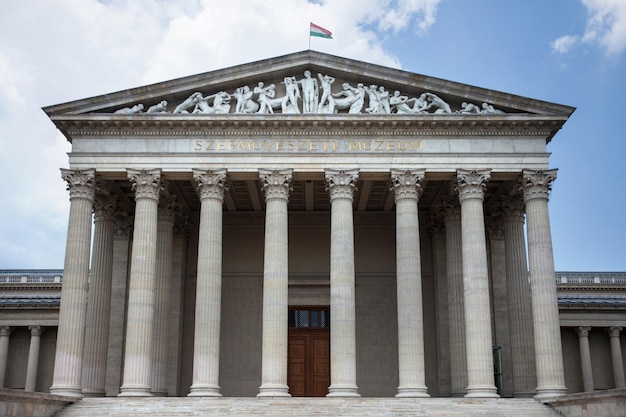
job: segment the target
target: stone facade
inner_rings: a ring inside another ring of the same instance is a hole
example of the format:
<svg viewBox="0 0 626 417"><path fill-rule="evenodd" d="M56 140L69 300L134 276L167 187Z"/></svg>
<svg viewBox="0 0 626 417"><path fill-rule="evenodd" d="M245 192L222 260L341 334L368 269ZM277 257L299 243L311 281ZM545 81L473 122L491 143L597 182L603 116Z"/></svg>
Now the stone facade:
<svg viewBox="0 0 626 417"><path fill-rule="evenodd" d="M72 201L51 393L72 396L290 396L297 385L305 395L399 397L454 396L482 397L517 396L553 397L567 392L547 202L556 171L550 168L546 146L572 113L572 108L308 51L43 109L72 144L68 169L63 172ZM502 385L494 383L493 346L501 346L504 367ZM96 213L93 250L89 247L92 209ZM611 336L613 352L623 336ZM523 236L525 213L528 241Z"/></svg>

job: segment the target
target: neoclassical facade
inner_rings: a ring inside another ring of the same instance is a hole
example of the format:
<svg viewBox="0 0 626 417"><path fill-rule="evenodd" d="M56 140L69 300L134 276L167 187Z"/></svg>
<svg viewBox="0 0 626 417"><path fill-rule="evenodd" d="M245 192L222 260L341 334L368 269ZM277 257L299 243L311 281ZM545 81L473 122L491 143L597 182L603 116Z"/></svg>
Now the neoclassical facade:
<svg viewBox="0 0 626 417"><path fill-rule="evenodd" d="M546 147L573 112L573 108L310 51L285 56L45 108L46 113L72 144L68 169L62 169L71 204L51 393L74 396L279 396L394 397L462 396L494 398L500 395L543 398L567 393L548 206L549 191L556 177ZM494 379L494 356L503 366Z"/></svg>

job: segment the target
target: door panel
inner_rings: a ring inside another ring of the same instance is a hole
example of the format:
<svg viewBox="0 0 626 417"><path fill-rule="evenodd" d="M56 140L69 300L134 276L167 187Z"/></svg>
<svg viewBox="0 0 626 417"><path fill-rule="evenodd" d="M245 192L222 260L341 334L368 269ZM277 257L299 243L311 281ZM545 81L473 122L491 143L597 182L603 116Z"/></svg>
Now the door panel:
<svg viewBox="0 0 626 417"><path fill-rule="evenodd" d="M320 330L290 330L289 336L288 382L291 395L295 397L298 396L309 396L322 397L327 395L330 382L330 335L327 329Z"/></svg>
<svg viewBox="0 0 626 417"><path fill-rule="evenodd" d="M288 366L288 383L291 395L294 396L306 396L306 354L308 341L306 336L302 335L303 336L290 336L288 344L289 357Z"/></svg>

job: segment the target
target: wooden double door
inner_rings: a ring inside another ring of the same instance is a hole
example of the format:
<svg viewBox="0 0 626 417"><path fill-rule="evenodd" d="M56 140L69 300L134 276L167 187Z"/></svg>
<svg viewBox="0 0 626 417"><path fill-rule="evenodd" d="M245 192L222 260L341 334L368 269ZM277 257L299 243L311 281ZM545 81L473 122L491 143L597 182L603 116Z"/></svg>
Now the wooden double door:
<svg viewBox="0 0 626 417"><path fill-rule="evenodd" d="M288 383L291 395L295 397L322 397L327 395L330 382L330 339L329 318L323 316L328 314L328 309L309 309L290 309L290 324L288 344ZM314 319L317 314L321 320ZM307 315L306 321L302 318Z"/></svg>

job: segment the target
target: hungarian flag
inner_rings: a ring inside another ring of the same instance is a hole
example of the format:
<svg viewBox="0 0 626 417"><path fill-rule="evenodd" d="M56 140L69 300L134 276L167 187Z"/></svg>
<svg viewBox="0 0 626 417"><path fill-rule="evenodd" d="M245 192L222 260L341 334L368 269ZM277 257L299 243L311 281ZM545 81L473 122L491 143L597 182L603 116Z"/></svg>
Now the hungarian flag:
<svg viewBox="0 0 626 417"><path fill-rule="evenodd" d="M310 25L310 36L320 37L323 38L332 39L332 33L328 30L321 27L311 22Z"/></svg>

